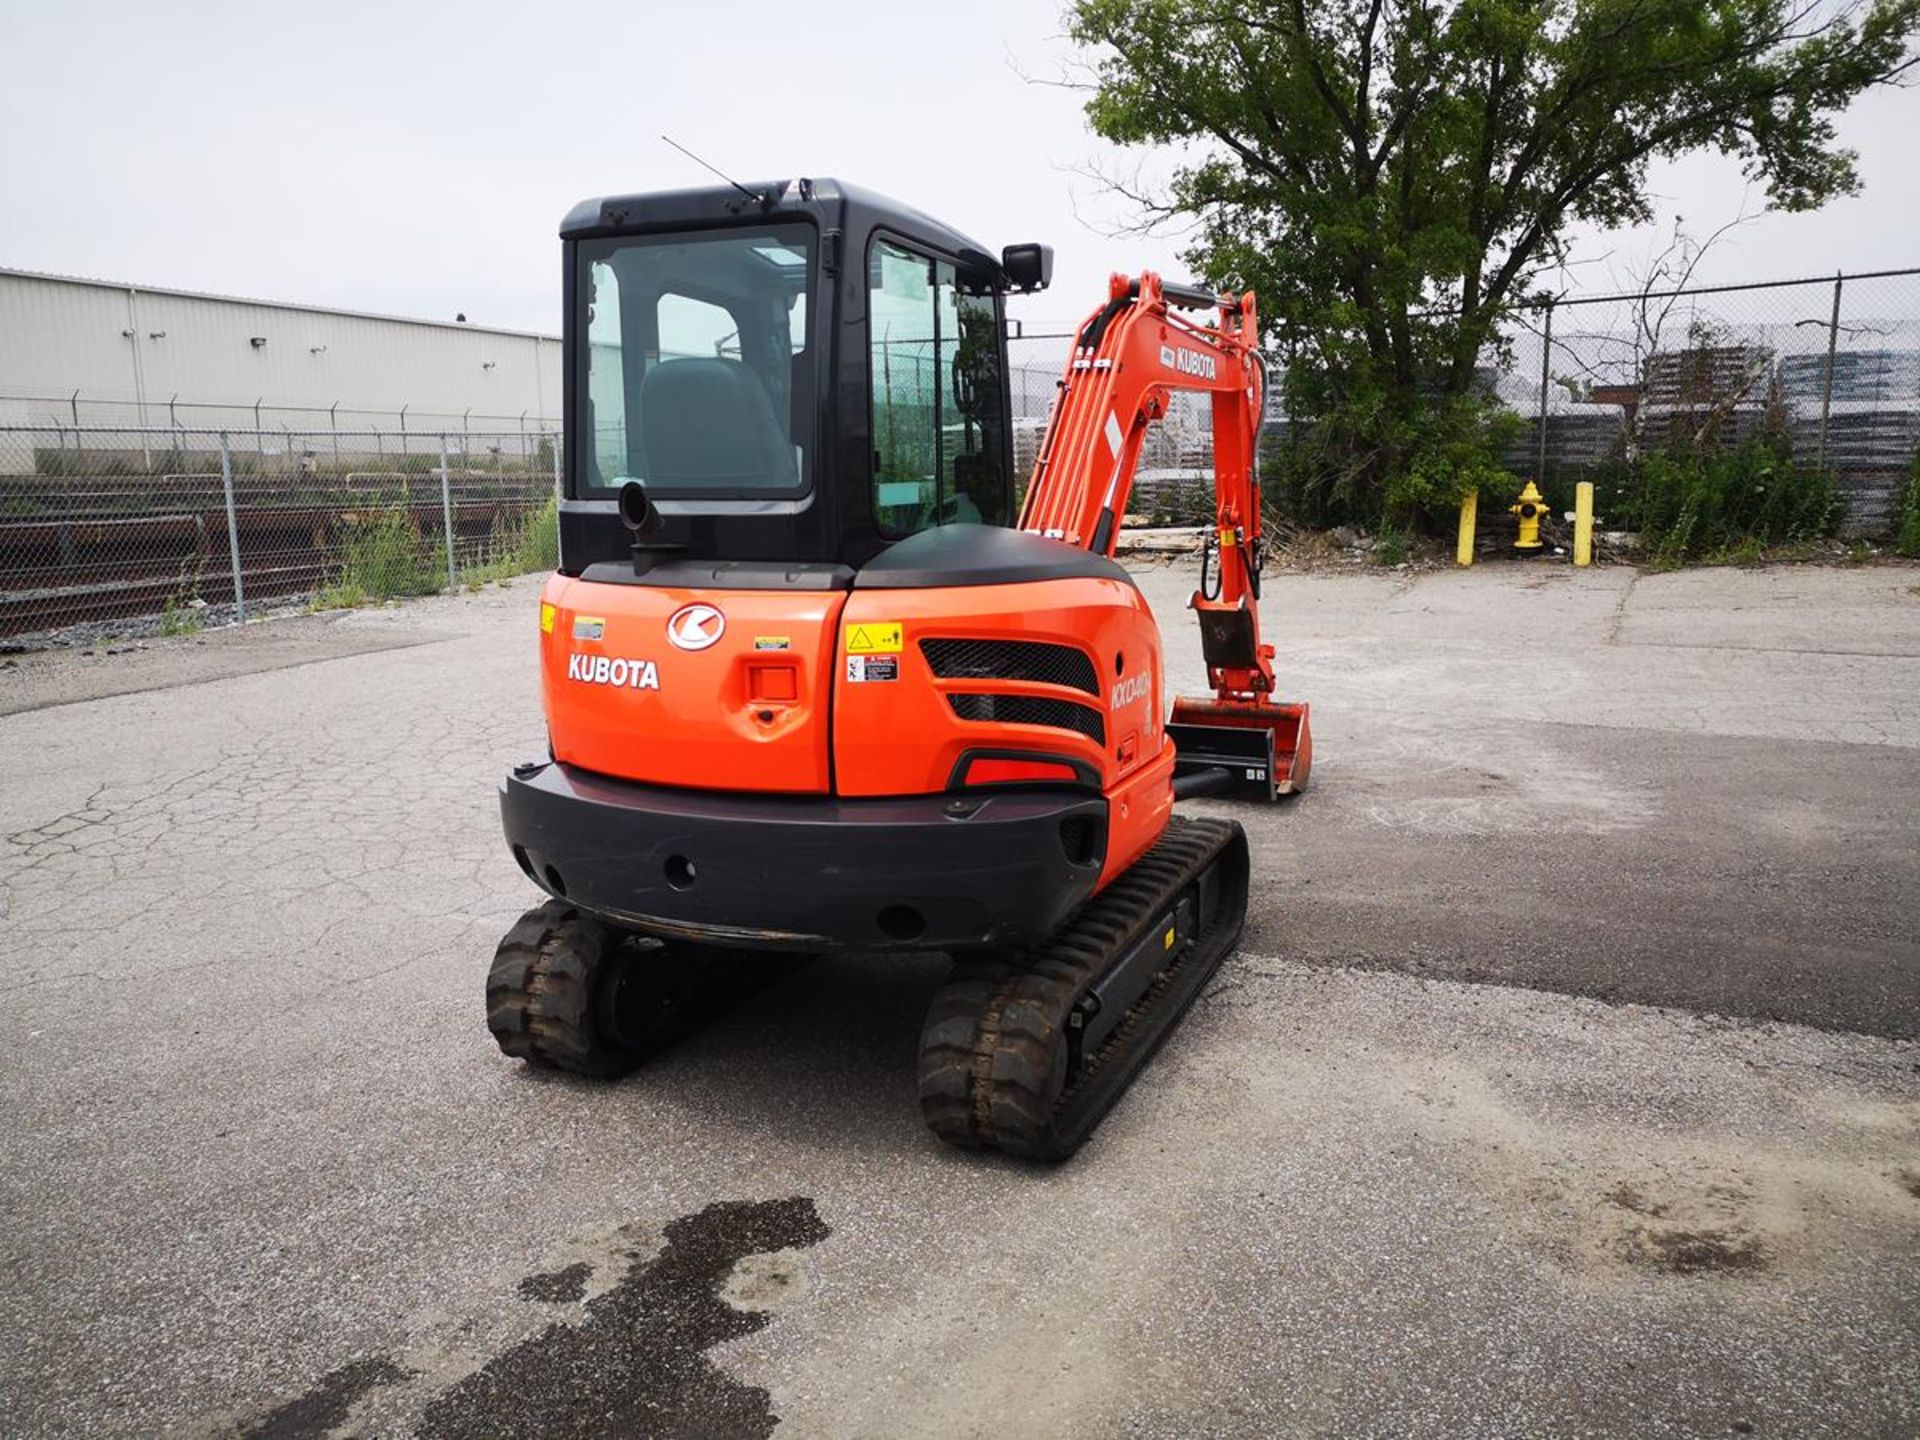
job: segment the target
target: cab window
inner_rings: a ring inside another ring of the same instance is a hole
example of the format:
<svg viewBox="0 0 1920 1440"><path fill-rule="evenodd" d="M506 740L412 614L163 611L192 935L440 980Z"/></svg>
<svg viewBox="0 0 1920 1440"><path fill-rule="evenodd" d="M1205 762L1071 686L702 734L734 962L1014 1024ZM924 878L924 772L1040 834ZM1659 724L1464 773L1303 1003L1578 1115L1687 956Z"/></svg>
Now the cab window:
<svg viewBox="0 0 1920 1440"><path fill-rule="evenodd" d="M961 284L952 265L889 240L875 239L868 256L871 421L873 441L873 509L883 532L897 538L944 522L1008 523L1008 494L1001 441L1003 385L996 306L991 292L971 293Z"/></svg>
<svg viewBox="0 0 1920 1440"><path fill-rule="evenodd" d="M688 234L583 241L578 302L585 308L574 329L588 340L576 354L591 439L583 480L589 491L613 491L629 480L643 480L651 493L670 496L748 497L798 493L810 484L814 444L814 361L808 347L805 297L812 277L814 248L811 226L787 224Z"/></svg>

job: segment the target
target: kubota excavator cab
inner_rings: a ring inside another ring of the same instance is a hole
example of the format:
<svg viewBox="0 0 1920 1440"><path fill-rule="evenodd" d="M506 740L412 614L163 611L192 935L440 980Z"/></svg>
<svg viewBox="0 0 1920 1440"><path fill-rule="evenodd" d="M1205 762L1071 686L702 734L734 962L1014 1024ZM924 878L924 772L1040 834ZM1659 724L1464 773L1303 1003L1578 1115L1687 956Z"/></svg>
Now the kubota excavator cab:
<svg viewBox="0 0 1920 1440"><path fill-rule="evenodd" d="M575 575L600 562L628 563L632 538L616 512L621 487L639 480L660 517L661 558L767 567L832 588L897 539L946 520L1009 524L1013 491L1002 309L1004 292L1044 286L1051 258L1041 246L1014 247L997 258L945 225L886 199L827 179L752 187L703 189L584 201L563 222L567 365L565 397L567 495L562 507L562 569Z"/></svg>
<svg viewBox="0 0 1920 1440"><path fill-rule="evenodd" d="M1154 838L1167 810L1157 633L1131 578L1109 558L1010 529L1014 505L1003 296L1046 284L1051 254L1034 244L997 255L914 210L829 180L591 200L566 219L565 496L560 505L561 564L542 605L543 682L552 759L508 778L502 802L513 854L536 884L602 918L648 931L766 947L977 946L1044 935ZM1117 823L1108 791L1140 792ZM1108 700L1128 696L1120 734Z"/></svg>

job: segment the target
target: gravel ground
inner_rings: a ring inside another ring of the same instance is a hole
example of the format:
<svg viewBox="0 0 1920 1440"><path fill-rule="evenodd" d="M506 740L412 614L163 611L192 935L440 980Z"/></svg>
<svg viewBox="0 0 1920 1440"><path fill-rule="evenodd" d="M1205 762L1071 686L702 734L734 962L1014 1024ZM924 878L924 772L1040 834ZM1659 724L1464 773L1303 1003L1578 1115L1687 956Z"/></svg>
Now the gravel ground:
<svg viewBox="0 0 1920 1440"><path fill-rule="evenodd" d="M55 629L24 633L0 638L0 654L28 654L42 651L116 649L158 638L178 638L181 632L197 634L235 625L239 619L238 608L232 602L190 604L174 615L155 614L84 622ZM249 601L246 608L248 621L294 616L305 612L315 598L310 592Z"/></svg>
<svg viewBox="0 0 1920 1440"><path fill-rule="evenodd" d="M0 949L9 978L0 1069L0 1373L9 1435L1004 1435L1913 1435L1920 1411L1920 569L1718 571L1656 576L1491 566L1468 574L1279 576L1266 603L1287 689L1315 702L1316 787L1294 804L1249 812L1258 879L1245 945L1080 1157L1053 1170L947 1152L922 1131L912 1097L915 1033L942 964L880 955L821 962L760 995L628 1082L604 1088L534 1075L499 1057L480 1022L479 984L494 940L533 897L497 840L492 788L503 766L539 749L531 582L384 611L278 620L117 655L25 655L0 678ZM1180 683L1199 679L1184 570L1144 570Z"/></svg>

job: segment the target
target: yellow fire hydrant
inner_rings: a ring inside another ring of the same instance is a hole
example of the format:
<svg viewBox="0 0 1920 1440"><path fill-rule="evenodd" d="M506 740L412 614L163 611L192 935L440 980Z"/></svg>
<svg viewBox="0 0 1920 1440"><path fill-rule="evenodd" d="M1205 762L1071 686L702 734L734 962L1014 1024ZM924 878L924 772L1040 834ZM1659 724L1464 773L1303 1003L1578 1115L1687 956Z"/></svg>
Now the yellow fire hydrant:
<svg viewBox="0 0 1920 1440"><path fill-rule="evenodd" d="M1525 555L1541 551L1543 543L1540 534L1541 518L1545 512L1544 498L1531 479L1522 491L1517 503L1509 507L1509 512L1518 518L1518 534L1513 548Z"/></svg>

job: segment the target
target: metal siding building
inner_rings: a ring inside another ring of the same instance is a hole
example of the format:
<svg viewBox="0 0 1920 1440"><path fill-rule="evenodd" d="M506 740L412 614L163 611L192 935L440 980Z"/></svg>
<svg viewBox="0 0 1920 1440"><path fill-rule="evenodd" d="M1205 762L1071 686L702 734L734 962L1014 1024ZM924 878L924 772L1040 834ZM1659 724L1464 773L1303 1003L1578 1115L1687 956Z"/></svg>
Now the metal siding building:
<svg viewBox="0 0 1920 1440"><path fill-rule="evenodd" d="M561 349L558 337L457 323L418 320L0 269L0 425L150 425L188 428L278 426L302 429L551 429L560 413Z"/></svg>

